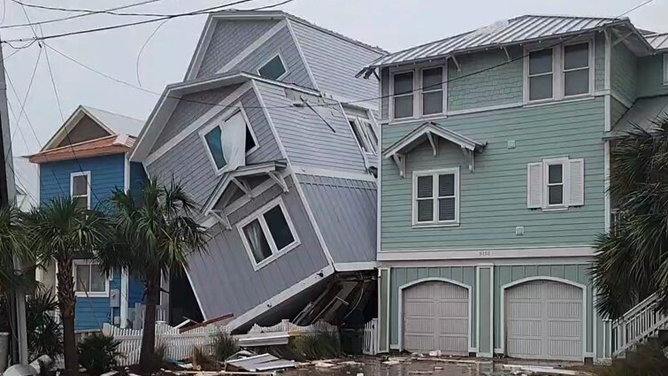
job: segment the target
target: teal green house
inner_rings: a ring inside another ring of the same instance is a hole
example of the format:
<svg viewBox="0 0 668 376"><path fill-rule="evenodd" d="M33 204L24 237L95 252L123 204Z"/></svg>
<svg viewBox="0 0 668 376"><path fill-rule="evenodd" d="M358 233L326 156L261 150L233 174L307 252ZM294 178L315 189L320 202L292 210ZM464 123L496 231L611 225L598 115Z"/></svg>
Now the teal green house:
<svg viewBox="0 0 668 376"><path fill-rule="evenodd" d="M611 175L610 150L632 123L647 127L668 108L668 35L638 30L628 19L534 16L523 16L384 56L369 64L360 74L381 79L381 156L379 174L378 238L380 350L441 351L446 354L486 356L503 355L524 359L597 360L611 357L611 324L594 310L596 297L588 272L597 235L610 230L615 201L606 194Z"/></svg>

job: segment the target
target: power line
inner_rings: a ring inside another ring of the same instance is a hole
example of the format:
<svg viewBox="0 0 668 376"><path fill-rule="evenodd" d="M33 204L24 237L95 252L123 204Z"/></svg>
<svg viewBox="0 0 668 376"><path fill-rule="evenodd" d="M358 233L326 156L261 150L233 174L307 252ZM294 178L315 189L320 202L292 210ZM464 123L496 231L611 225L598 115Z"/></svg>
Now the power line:
<svg viewBox="0 0 668 376"><path fill-rule="evenodd" d="M118 10L125 9L138 6L156 2L164 0L147 0L142 2L101 10L91 10L87 13L69 16L61 18L53 19L32 23L32 25L41 25L70 20L93 15L98 14L102 14ZM6 29L23 27L30 26L31 23L26 23L22 24L16 24L0 26L0 29ZM78 10L73 9L70 9L71 12L75 12ZM3 4L6 4L6 1L3 1ZM86 11L84 10L79 10L80 11Z"/></svg>
<svg viewBox="0 0 668 376"><path fill-rule="evenodd" d="M216 6L189 12L170 15L161 16L153 19L137 21L128 23L74 31L57 34L48 35L40 37L30 38L19 38L7 40L3 40L2 43L15 42L23 42L35 40L41 41L51 39L97 32L110 30L140 25L169 19L215 13L222 8L249 2L255 0L237 0L237 1Z"/></svg>

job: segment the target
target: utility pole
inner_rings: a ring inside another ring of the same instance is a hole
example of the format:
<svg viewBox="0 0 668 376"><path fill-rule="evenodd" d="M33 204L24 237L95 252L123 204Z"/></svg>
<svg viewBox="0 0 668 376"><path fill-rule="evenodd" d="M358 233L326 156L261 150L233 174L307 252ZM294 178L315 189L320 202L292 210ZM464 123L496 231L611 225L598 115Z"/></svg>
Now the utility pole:
<svg viewBox="0 0 668 376"><path fill-rule="evenodd" d="M4 57L0 43L0 145L2 145L2 152L0 155L0 206L6 207L15 201L15 183L13 169L13 160L7 101L7 90L4 65ZM12 329L16 337L17 341L11 341L14 343L12 355L12 360L17 360L22 364L28 364L27 332L25 302L25 294L19 289L14 295L14 303L10 306L13 308L11 313L13 326ZM14 264L14 270L22 270L20 261L15 257Z"/></svg>

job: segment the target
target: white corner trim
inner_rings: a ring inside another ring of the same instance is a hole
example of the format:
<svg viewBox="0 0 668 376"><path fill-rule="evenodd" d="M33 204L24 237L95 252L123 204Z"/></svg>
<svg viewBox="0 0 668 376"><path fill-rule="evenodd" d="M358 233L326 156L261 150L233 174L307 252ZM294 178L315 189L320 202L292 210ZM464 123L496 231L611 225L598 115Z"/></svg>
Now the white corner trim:
<svg viewBox="0 0 668 376"><path fill-rule="evenodd" d="M500 333L501 353L505 353L505 291L508 289L521 284L533 281L551 281L569 285L579 288L582 290L582 342L582 357L583 361L588 354L586 350L587 328L587 287L585 285L565 279L556 277L540 276L534 276L517 280L501 286L500 305ZM595 313L593 316L595 323ZM594 343L595 339L591 342Z"/></svg>
<svg viewBox="0 0 668 376"><path fill-rule="evenodd" d="M228 331L232 331L241 326L249 322L255 318L268 311L272 308L286 301L290 298L298 294L326 278L334 273L334 269L331 264L290 287L269 299L261 303L237 317L225 326Z"/></svg>
<svg viewBox="0 0 668 376"><path fill-rule="evenodd" d="M276 34L287 24L287 20L283 19L266 32L247 47L221 68L216 73L223 73L229 71L241 62L247 57L254 51Z"/></svg>
<svg viewBox="0 0 668 376"><path fill-rule="evenodd" d="M201 35L197 45L195 51L184 79L184 81L188 81L196 78L199 71L212 37L215 27L216 20L214 18L210 17L205 24L204 29L204 34Z"/></svg>
<svg viewBox="0 0 668 376"><path fill-rule="evenodd" d="M288 30L294 43L301 58L308 75L312 83L315 90L318 91L320 90L318 84L312 71L309 63L305 55L297 37L293 27L289 18L286 18L286 22Z"/></svg>
<svg viewBox="0 0 668 376"><path fill-rule="evenodd" d="M372 270L378 266L378 263L374 261L367 261L365 262L350 262L334 263L334 267L335 271L339 272L358 271Z"/></svg>
<svg viewBox="0 0 668 376"><path fill-rule="evenodd" d="M377 261L413 261L418 260L422 261L431 260L478 260L511 259L529 258L568 257L591 257L595 255L595 249L590 246L583 246L561 247L555 247L529 248L468 249L454 249L450 250L446 249L436 249L428 251L422 250L412 250L408 249L402 250L382 251L377 254Z"/></svg>
<svg viewBox="0 0 668 376"><path fill-rule="evenodd" d="M400 350L404 350L403 343L403 332L402 328L403 316L402 310L403 302L403 290L421 283L435 281L449 283L467 289L468 293L468 323L467 328L468 338L467 343L469 352L476 352L476 347L471 346L472 338L472 333L471 326L473 323L473 313L472 309L474 300L473 299L473 287L469 285L451 279L438 277L427 277L412 281L400 286L398 290L398 313L397 321L399 346Z"/></svg>
<svg viewBox="0 0 668 376"><path fill-rule="evenodd" d="M307 175L322 176L336 178L358 180L365 181L376 182L376 178L373 177L373 175L361 173L353 171L332 170L332 169L321 168L306 166L296 165L292 165L290 168L294 173L299 174Z"/></svg>
<svg viewBox="0 0 668 376"><path fill-rule="evenodd" d="M126 328L128 319L129 309L129 296L128 298L129 290L129 275L127 269L123 269L121 273L120 306L120 328Z"/></svg>
<svg viewBox="0 0 668 376"><path fill-rule="evenodd" d="M129 153L125 153L124 158L124 192L128 193L130 191L131 185L131 173L130 168Z"/></svg>
<svg viewBox="0 0 668 376"><path fill-rule="evenodd" d="M300 184L296 173L292 172L291 175L294 185L300 198L315 232L330 267L333 267L334 263L333 259L325 241L317 221L303 190Z"/></svg>
<svg viewBox="0 0 668 376"><path fill-rule="evenodd" d="M220 113L224 111L230 111L229 106L236 101L247 91L252 87L251 83L246 82L225 98L216 105L212 105L210 109L187 127L146 157L145 164L149 165L165 154L186 138L195 132Z"/></svg>

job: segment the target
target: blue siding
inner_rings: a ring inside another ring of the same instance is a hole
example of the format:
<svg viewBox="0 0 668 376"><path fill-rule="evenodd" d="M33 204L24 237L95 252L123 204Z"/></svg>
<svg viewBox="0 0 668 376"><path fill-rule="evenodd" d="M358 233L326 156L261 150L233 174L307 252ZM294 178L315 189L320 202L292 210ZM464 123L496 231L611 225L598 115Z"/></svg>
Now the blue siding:
<svg viewBox="0 0 668 376"><path fill-rule="evenodd" d="M108 199L115 188L124 189L124 153L112 155L95 157L45 163L40 165L40 202L45 203L56 196L68 196L70 192L70 174L83 171L90 171L91 197L91 205L94 206ZM75 315L75 329L80 330L100 328L104 322L113 323L113 316L120 316L120 308L110 308L108 297L85 298L80 296L77 300ZM110 282L110 289L120 291L121 279L119 271L115 271Z"/></svg>
<svg viewBox="0 0 668 376"><path fill-rule="evenodd" d="M143 166L141 163L131 162L130 165L130 191L133 196L139 195L143 187L148 178Z"/></svg>

